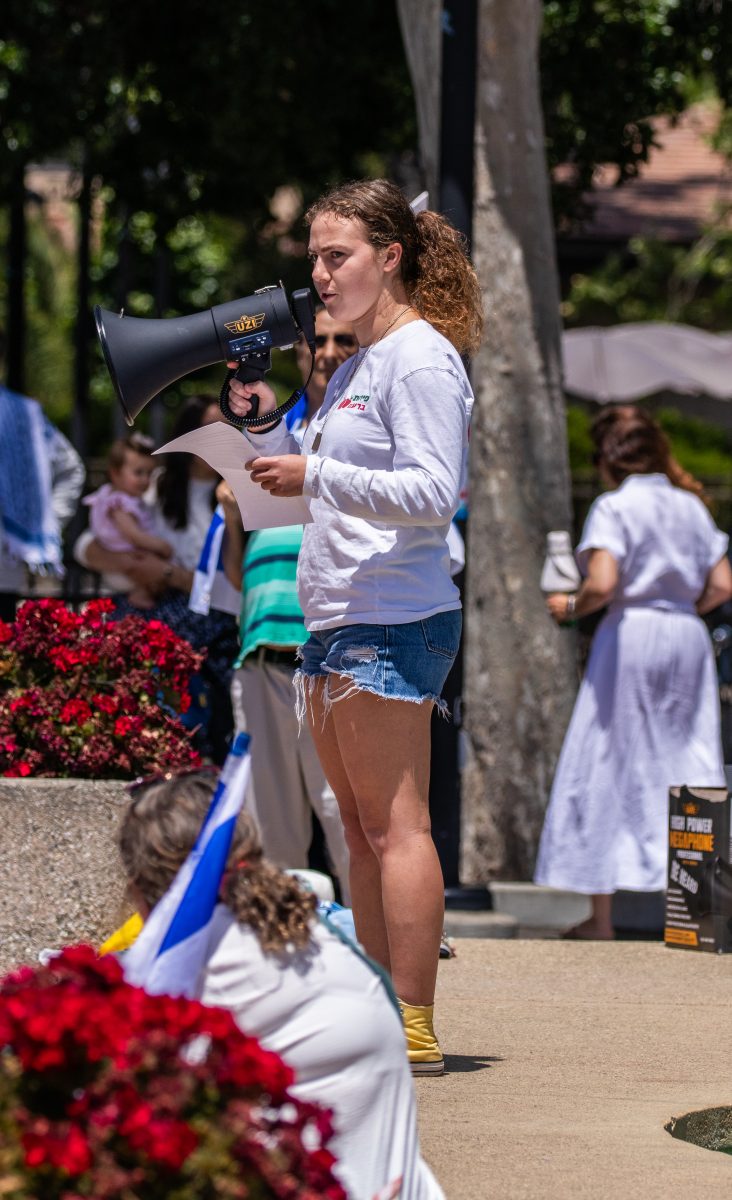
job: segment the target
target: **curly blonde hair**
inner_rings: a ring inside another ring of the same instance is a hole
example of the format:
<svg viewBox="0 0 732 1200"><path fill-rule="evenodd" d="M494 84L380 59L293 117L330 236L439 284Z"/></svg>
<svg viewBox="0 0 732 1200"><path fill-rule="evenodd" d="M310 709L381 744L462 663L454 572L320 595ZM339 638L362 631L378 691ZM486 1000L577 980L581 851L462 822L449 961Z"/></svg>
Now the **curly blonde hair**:
<svg viewBox="0 0 732 1200"><path fill-rule="evenodd" d="M410 302L424 319L451 341L459 353L474 353L480 344L484 320L481 290L475 271L467 255L465 239L442 215L431 211L414 214L402 192L394 183L385 179L350 181L333 189L312 205L304 216L310 226L318 216L332 214L344 219L361 220L370 243L381 249L397 241L402 247L401 276Z"/></svg>
<svg viewBox="0 0 732 1200"><path fill-rule="evenodd" d="M136 792L124 816L118 839L120 852L129 883L151 908L162 896L193 847L209 808L216 782L208 773L194 773L146 785ZM264 859L258 832L250 815L242 811L237 820L220 897L240 923L252 928L265 952L278 953L293 947L303 949L310 941L317 898L304 891L295 878L284 873Z"/></svg>

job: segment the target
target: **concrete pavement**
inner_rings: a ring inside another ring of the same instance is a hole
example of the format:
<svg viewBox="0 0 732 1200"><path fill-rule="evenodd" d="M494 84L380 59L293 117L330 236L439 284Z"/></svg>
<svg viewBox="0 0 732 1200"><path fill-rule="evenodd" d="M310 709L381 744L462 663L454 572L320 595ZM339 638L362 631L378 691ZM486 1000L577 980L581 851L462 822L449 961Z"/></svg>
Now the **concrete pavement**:
<svg viewBox="0 0 732 1200"><path fill-rule="evenodd" d="M663 1128L670 1118L696 1109L732 1104L732 957L670 949L657 942L576 943L553 940L459 940L455 959L440 962L435 1022L450 1071L443 1078L416 1080L423 1151L451 1200L657 1200L705 1195L732 1196L732 1158L675 1140Z"/></svg>

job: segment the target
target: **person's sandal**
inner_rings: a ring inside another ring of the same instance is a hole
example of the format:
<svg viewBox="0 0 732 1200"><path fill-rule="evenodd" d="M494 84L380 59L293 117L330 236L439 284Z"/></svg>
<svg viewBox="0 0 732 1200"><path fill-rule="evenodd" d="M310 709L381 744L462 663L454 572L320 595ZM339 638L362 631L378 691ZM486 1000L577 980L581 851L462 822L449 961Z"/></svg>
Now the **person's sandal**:
<svg viewBox="0 0 732 1200"><path fill-rule="evenodd" d="M444 1059L435 1035L433 1025L434 1005L425 1006L409 1005L400 1000L399 1004L407 1042L407 1054L412 1074L422 1076L438 1076L444 1073Z"/></svg>
<svg viewBox="0 0 732 1200"><path fill-rule="evenodd" d="M439 959L448 959L456 957L456 950L454 944L453 939L449 937L446 931L443 931L439 949Z"/></svg>

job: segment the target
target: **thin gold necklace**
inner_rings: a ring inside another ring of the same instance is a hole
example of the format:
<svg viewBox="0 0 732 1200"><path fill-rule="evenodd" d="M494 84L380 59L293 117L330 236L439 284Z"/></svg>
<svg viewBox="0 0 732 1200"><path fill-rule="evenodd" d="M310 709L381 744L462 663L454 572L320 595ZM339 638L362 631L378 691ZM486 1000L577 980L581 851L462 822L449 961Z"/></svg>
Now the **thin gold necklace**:
<svg viewBox="0 0 732 1200"><path fill-rule="evenodd" d="M356 361L345 384L333 402L325 417L323 424L315 437L310 451L316 454L319 449L324 431L331 414L336 408L340 400L351 386L355 378L366 359L371 349L382 340L405 314L414 308L411 304L403 308L392 321L375 340L366 347L365 352L360 359L356 355Z"/></svg>

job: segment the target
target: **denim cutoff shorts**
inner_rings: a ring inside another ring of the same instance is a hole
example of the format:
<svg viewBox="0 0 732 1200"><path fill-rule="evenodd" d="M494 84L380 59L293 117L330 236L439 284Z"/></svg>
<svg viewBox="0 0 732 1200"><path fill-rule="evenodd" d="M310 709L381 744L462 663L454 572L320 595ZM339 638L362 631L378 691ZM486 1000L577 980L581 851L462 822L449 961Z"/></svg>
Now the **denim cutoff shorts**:
<svg viewBox="0 0 732 1200"><path fill-rule="evenodd" d="M344 685L333 684L328 689L327 702L332 703L352 695L357 691L366 691L385 698L421 702L431 699L446 716L446 704L441 699L441 692L458 650L462 625L461 610L451 610L409 623L388 625L352 624L312 632L298 652L301 664L296 685L304 708L304 685L329 674L345 676L349 682Z"/></svg>

